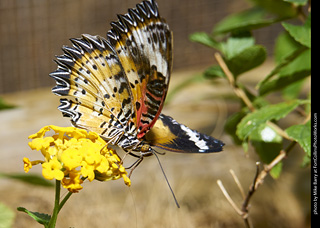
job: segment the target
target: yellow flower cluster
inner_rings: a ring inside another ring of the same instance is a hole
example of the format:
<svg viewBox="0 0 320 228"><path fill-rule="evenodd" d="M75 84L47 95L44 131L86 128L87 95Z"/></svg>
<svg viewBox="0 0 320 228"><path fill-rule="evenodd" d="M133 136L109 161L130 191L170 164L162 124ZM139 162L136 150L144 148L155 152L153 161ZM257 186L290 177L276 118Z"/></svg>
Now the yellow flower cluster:
<svg viewBox="0 0 320 228"><path fill-rule="evenodd" d="M120 163L120 159L114 151L108 148L105 141L95 132L88 132L84 130L73 127L59 127L52 125L43 127L38 133L29 136L30 139L34 139L29 143L31 149L40 151L44 157L44 161L31 161L27 158L23 159L25 173L34 165L42 163L42 173L44 177L49 180L55 179L61 181L62 186L72 192L77 192L82 189L81 185L84 179L91 181L95 179L100 181L115 180L122 177L126 185L130 186L131 182L124 167ZM56 133L52 136L45 137L45 133L52 130Z"/></svg>

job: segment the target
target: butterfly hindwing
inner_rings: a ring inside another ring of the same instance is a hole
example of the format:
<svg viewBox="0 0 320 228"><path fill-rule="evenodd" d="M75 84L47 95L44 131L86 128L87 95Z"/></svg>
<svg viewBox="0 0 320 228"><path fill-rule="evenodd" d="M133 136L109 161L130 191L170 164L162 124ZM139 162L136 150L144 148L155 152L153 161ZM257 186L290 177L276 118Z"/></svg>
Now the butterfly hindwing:
<svg viewBox="0 0 320 228"><path fill-rule="evenodd" d="M61 99L61 104L58 109L65 115L71 117L73 125L78 127L97 132L105 138L110 139L117 135L121 135L126 130L135 131L134 126L130 129L125 129L130 123L131 116L134 116L134 110L131 101L130 89L127 78L116 53L108 42L101 37L88 35L84 35L79 39L72 39L73 47L63 47L64 55L58 56L56 61L58 65L58 69L49 75L56 80L57 86L53 88L53 92L58 95L67 96L72 99Z"/></svg>
<svg viewBox="0 0 320 228"><path fill-rule="evenodd" d="M191 129L179 123L172 118L168 116L161 114L157 121L151 130L145 135L145 139L151 146L155 146L169 151L185 153L202 153L221 152L224 144L223 142L210 136L201 133L197 131Z"/></svg>

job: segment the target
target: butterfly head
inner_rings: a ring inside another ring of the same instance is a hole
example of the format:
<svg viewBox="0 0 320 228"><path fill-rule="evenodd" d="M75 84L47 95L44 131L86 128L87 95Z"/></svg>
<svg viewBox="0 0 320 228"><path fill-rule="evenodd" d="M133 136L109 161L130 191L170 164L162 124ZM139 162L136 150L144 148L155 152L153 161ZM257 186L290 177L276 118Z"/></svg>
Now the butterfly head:
<svg viewBox="0 0 320 228"><path fill-rule="evenodd" d="M143 153L148 153L152 152L152 149L150 145L146 143L144 144L140 147L140 151L143 155Z"/></svg>
<svg viewBox="0 0 320 228"><path fill-rule="evenodd" d="M143 140L135 147L137 148L132 149L132 152L140 153L140 157L146 157L156 154L164 155L166 153L164 152L159 152L153 149L153 148L147 141Z"/></svg>

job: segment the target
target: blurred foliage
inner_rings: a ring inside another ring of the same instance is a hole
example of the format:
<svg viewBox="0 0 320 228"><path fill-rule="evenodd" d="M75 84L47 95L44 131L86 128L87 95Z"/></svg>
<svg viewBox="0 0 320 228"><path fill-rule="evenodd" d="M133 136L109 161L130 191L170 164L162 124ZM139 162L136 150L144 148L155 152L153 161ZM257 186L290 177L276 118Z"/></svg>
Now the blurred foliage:
<svg viewBox="0 0 320 228"><path fill-rule="evenodd" d="M7 104L0 96L0 111L6 109L11 109L16 107L16 106L9 104Z"/></svg>
<svg viewBox="0 0 320 228"><path fill-rule="evenodd" d="M250 0L252 7L244 11L230 15L215 25L211 33L198 32L190 35L190 40L206 46L215 52L219 52L231 75L228 75L221 65L212 65L203 72L203 77L212 81L218 78L224 78L229 81L234 90L242 90L244 95L248 99L247 103L238 93L241 109L229 117L225 126L225 130L233 139L235 143L243 146L246 151L250 142L262 161L268 164L284 149L284 140L299 144L306 154L302 164L308 165L310 161L311 136L310 115L311 96L305 97L301 96L301 90L304 84L311 76L311 13L307 16L304 12L311 12L311 7L307 10L308 0ZM238 79L245 73L264 63L267 57L267 52L264 46L256 43L252 31L261 28L281 23L283 30L276 39L274 46L274 55L275 67L255 86L255 91L251 88L249 93L248 86L240 83ZM294 112L297 115L302 115L301 122L286 129L281 129L276 122ZM279 102L271 104L267 95L280 92ZM275 179L280 175L282 166L280 162L270 173ZM179 85L178 89L184 86Z"/></svg>
<svg viewBox="0 0 320 228"><path fill-rule="evenodd" d="M12 225L14 221L15 215L14 211L2 203L0 201L0 227L3 228L8 228L12 227Z"/></svg>
<svg viewBox="0 0 320 228"><path fill-rule="evenodd" d="M42 176L33 174L28 174L28 175L24 173L23 174L19 173L16 174L12 173L0 173L0 178L5 178L20 181L29 184L38 186L49 187L54 187L54 184L51 182L43 178Z"/></svg>
<svg viewBox="0 0 320 228"><path fill-rule="evenodd" d="M38 175L23 174L17 173L18 174L10 173L0 173L0 178L4 178L9 179L20 181L25 183L37 186L48 187L53 187L54 185L49 181ZM2 203L0 201L0 228L11 228L16 214L13 210L7 207ZM19 211L22 211L28 214L35 219L40 223L46 221L48 217L48 215L43 214L35 212L31 212L24 208L18 208Z"/></svg>

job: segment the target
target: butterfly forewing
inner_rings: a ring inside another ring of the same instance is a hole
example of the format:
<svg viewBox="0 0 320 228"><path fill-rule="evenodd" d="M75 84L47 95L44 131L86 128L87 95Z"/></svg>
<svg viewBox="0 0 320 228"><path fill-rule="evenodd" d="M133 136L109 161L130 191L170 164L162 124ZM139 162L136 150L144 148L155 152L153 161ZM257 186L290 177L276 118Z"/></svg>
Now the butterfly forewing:
<svg viewBox="0 0 320 228"><path fill-rule="evenodd" d="M172 39L170 30L164 19L160 18L157 6L154 1L146 1L137 5L136 9L129 9L128 13L124 15L118 15L119 21L111 23L112 28L107 35L109 41L113 44L125 71L131 88L132 95L134 100L133 104L136 114L136 126L138 127L137 138L142 138L147 131L151 128L157 119L161 111L167 91L169 81L172 62Z"/></svg>

